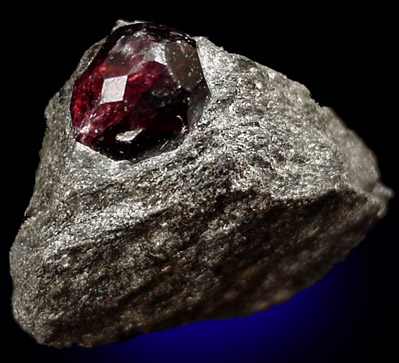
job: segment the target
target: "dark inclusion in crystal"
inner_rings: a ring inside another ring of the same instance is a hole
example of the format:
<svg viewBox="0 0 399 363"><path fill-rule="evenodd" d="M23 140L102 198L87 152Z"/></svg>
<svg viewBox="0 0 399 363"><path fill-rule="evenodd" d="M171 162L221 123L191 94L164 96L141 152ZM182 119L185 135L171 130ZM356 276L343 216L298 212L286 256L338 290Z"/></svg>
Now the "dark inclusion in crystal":
<svg viewBox="0 0 399 363"><path fill-rule="evenodd" d="M116 160L137 158L151 150L161 150L168 140L178 140L193 128L194 124L201 115L204 104L209 91L205 81L197 53L195 40L182 32L168 27L152 23L138 23L117 28L107 39L84 73L76 80L73 91L71 105L72 120L75 136L77 141Z"/></svg>

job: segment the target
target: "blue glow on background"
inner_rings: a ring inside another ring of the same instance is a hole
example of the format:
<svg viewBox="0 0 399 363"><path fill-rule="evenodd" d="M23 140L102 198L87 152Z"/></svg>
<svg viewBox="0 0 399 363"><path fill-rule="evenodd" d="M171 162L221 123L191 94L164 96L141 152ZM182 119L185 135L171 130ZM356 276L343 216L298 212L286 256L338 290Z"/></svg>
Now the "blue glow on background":
<svg viewBox="0 0 399 363"><path fill-rule="evenodd" d="M272 307L265 311L257 313L245 318L236 318L221 320L203 321L172 329L141 335L123 343L96 347L88 350L74 348L82 361L109 362L153 362L279 362L306 361L307 357L311 357L313 362L315 357L320 357L320 362L329 362L331 357L344 350L346 344L361 348L365 341L363 336L352 337L354 331L362 331L365 311L370 308L367 304L369 293L365 271L367 271L367 260L359 253L351 254L345 262L335 265L331 271L313 286L299 292L286 302ZM376 319L372 314L369 319ZM334 345L334 352L330 347ZM369 332L365 328L365 334Z"/></svg>

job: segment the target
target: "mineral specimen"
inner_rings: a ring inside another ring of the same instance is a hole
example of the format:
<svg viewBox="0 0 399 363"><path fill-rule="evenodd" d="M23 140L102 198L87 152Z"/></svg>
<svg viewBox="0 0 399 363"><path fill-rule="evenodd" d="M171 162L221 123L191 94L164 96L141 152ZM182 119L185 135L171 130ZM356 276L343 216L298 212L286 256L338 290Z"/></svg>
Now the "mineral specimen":
<svg viewBox="0 0 399 363"><path fill-rule="evenodd" d="M72 101L73 123L70 108L75 80L78 88L87 71L97 67L96 55L109 43L101 41L87 51L72 77L50 102L46 110L47 126L34 192L25 219L10 252L11 272L14 284L13 313L18 323L40 343L60 347L67 347L74 343L84 346L116 342L141 333L167 328L198 320L250 314L286 300L297 291L314 283L363 239L367 230L384 215L391 192L381 184L375 156L354 133L348 129L331 109L317 105L305 87L275 71L239 55L231 54L199 36L195 40L199 60L210 95L191 130L174 145L174 138L165 140L166 147L153 147L151 152L129 160L116 160L74 139L95 141L94 135L79 128L80 110L89 110L84 99L79 107L78 95ZM127 96L118 88L128 86L130 72L105 77L102 87L96 87L96 102L119 102ZM186 78L184 65L177 79L169 70L165 75L175 82ZM186 91L194 87L200 80L198 71L192 86L181 85ZM115 133L115 139L134 138ZM128 125L146 121L141 117ZM126 132L136 130L127 125ZM131 24L119 23L122 28Z"/></svg>
<svg viewBox="0 0 399 363"><path fill-rule="evenodd" d="M75 82L71 106L72 120L77 140L90 147L115 159L130 159L156 146L162 146L165 141L193 128L193 124L200 115L197 110L202 110L208 91L206 86L195 46L195 41L187 35L174 29L151 23L137 23L120 27L109 36L87 69Z"/></svg>

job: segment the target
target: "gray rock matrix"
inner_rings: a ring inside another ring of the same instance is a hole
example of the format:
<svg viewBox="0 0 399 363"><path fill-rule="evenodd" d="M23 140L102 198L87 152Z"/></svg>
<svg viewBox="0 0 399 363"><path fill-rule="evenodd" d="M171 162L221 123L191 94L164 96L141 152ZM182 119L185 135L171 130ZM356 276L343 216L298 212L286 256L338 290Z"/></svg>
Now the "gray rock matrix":
<svg viewBox="0 0 399 363"><path fill-rule="evenodd" d="M201 62L211 95L202 117L194 129L175 150L160 152L138 161L114 161L76 142L73 137L69 107L74 80L82 73L98 50L100 42L87 51L72 77L50 102L46 110L47 126L33 195L26 213L26 218L11 249L10 264L14 287L12 302L14 318L38 343L65 348L75 344L87 347L120 341L142 333L163 329L199 320L248 315L286 300L296 292L314 283L363 239L366 233L386 212L387 202L393 193L380 183L375 156L355 133L347 128L332 110L318 105L304 86L269 68L239 55L230 54L201 36L196 41Z"/></svg>

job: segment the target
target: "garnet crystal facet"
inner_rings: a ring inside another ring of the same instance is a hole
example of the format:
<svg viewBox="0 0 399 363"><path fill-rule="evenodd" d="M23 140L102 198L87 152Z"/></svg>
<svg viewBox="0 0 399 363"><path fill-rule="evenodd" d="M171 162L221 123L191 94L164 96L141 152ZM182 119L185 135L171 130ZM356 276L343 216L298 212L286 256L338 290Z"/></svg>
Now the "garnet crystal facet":
<svg viewBox="0 0 399 363"><path fill-rule="evenodd" d="M160 150L168 140L176 140L192 129L196 121L200 117L208 92L198 56L194 39L179 31L168 27L151 23L138 23L118 28L109 36L84 73L76 80L73 91L71 105L71 113L75 136L77 141L116 160L137 158L150 150Z"/></svg>

